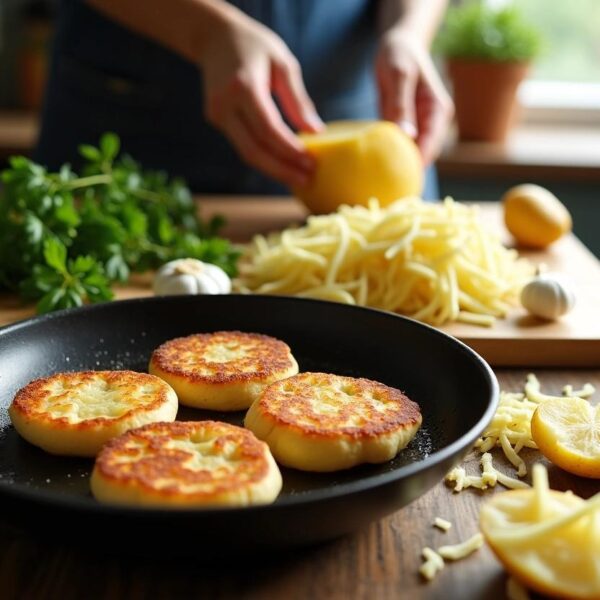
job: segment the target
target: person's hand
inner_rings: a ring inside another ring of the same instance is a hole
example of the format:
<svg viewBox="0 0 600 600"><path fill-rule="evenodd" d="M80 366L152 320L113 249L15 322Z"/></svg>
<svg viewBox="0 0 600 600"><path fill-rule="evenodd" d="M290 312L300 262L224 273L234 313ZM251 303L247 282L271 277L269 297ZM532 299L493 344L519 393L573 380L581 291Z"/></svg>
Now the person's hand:
<svg viewBox="0 0 600 600"><path fill-rule="evenodd" d="M449 124L453 114L453 104L437 72L426 47L408 33L400 29L391 29L382 38L376 60L376 74L379 90L381 118L395 122L407 133L416 139L425 165L434 161L440 153Z"/></svg>
<svg viewBox="0 0 600 600"><path fill-rule="evenodd" d="M323 125L304 86L299 63L281 39L269 29L245 15L238 14L228 17L206 46L200 64L203 74L206 116L209 122L225 134L245 161L259 170L291 186L302 186L306 184L314 168L313 160L285 122L271 94L275 95L288 121L299 130L318 131Z"/></svg>

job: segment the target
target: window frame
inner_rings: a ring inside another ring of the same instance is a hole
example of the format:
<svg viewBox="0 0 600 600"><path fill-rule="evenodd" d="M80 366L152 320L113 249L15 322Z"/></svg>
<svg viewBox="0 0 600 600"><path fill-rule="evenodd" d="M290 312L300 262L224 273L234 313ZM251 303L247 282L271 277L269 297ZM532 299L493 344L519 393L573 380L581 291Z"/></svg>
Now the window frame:
<svg viewBox="0 0 600 600"><path fill-rule="evenodd" d="M600 128L600 83L526 79L521 84L518 91L518 96L521 107L521 120L526 123L532 123L541 124L546 123L570 125L594 125Z"/></svg>

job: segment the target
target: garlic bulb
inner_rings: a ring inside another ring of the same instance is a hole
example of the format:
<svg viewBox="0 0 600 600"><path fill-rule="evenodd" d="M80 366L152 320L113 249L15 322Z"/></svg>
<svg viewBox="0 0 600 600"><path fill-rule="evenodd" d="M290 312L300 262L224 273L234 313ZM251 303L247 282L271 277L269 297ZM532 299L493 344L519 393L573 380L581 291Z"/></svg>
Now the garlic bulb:
<svg viewBox="0 0 600 600"><path fill-rule="evenodd" d="M231 282L229 277L220 267L191 258L172 260L164 265L156 272L153 288L156 295L171 295L188 294L192 295L203 294L225 294L231 292Z"/></svg>
<svg viewBox="0 0 600 600"><path fill-rule="evenodd" d="M556 319L570 311L575 306L575 295L572 289L568 283L563 277L555 273L546 273L537 276L523 287L521 294L521 303L528 311L537 316L552 320Z"/></svg>

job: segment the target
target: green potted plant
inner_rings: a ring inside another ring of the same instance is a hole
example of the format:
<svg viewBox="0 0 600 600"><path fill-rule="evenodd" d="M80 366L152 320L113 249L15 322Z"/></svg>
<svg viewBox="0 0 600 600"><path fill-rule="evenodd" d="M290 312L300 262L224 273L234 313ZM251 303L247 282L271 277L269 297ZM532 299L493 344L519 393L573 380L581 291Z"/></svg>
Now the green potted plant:
<svg viewBox="0 0 600 600"><path fill-rule="evenodd" d="M531 62L541 52L542 38L537 29L526 22L514 4L495 9L481 2L467 2L449 9L444 25L436 41L437 51L445 57L449 76L452 84L459 135L462 140L504 141L515 114L517 88L528 72Z"/></svg>

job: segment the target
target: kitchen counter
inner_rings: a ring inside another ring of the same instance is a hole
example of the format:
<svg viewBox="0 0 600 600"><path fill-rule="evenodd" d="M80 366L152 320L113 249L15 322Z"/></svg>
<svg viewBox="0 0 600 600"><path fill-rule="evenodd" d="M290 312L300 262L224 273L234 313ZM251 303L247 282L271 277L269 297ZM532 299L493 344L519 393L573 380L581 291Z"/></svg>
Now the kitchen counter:
<svg viewBox="0 0 600 600"><path fill-rule="evenodd" d="M489 328L453 322L442 329L465 342L496 366L520 366L532 364L550 366L587 366L600 367L600 321L596 318L597 308L600 304L600 263L574 235L568 235L544 251L519 250L522 255L547 269L568 273L577 288L577 307L574 311L556 323L545 322L529 317L524 309L516 309L505 319L498 320L493 328ZM266 233L279 230L291 224L301 224L307 214L300 202L288 197L262 197L200 196L199 201L201 213L206 220L218 213L228 220L221 234L236 242L247 242L255 233ZM33 315L33 306L24 306L14 295L0 294L0 326ZM151 274L134 275L127 285L115 287L115 298L120 299L151 295ZM505 234L504 242L510 244L511 240L501 222L501 211L498 203L484 203L479 207L481 218L492 228Z"/></svg>
<svg viewBox="0 0 600 600"><path fill-rule="evenodd" d="M148 598L217 598L378 599L417 598L473 600L504 597L506 576L487 546L466 559L448 564L433 582L425 583L418 574L423 546L437 547L465 540L476 532L479 507L490 496L504 488L481 492L470 489L457 495L441 481L426 494L405 508L359 532L332 542L294 552L260 559L250 556L223 563L205 565L194 557L182 560L170 558L168 548L157 547L155 559L125 558L94 549L94 540L85 548L71 547L59 539L40 539L14 528L9 514L0 515L0 596L4 599L108 598L113 599ZM292 222L301 222L306 214L298 203L274 199L211 199L201 201L205 217L221 211L230 219L224 234L238 240L248 239L251 234L280 228ZM565 383L578 387L589 381L600 390L600 369L535 368L544 392L559 394ZM556 489L570 489L585 498L600 490L600 482L571 476L557 468L549 466L550 485ZM495 369L502 389L520 391L529 370L516 365L508 369ZM25 317L31 309L19 307L6 296L0 303L0 324ZM142 278L133 285L120 291L119 297L149 294L148 281ZM431 526L436 516L450 520L454 526L445 534ZM499 468L512 475L513 468L495 451L495 462ZM541 459L536 451L524 455L529 465ZM136 543L124 533L114 546ZM467 466L469 472L476 474L479 468L474 458Z"/></svg>

